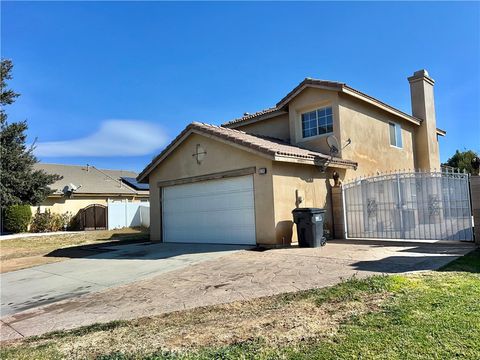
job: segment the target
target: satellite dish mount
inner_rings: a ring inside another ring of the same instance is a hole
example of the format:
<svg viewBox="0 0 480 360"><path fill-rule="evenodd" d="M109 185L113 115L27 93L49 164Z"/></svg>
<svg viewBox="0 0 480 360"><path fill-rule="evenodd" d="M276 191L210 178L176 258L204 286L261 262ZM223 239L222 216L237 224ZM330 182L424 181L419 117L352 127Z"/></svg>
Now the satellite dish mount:
<svg viewBox="0 0 480 360"><path fill-rule="evenodd" d="M326 139L327 144L330 150L330 156L335 156L339 154L340 150L342 150L346 147L351 144L351 140L352 139L348 138L344 146L342 148L339 143L339 142L335 136L333 135L329 135Z"/></svg>

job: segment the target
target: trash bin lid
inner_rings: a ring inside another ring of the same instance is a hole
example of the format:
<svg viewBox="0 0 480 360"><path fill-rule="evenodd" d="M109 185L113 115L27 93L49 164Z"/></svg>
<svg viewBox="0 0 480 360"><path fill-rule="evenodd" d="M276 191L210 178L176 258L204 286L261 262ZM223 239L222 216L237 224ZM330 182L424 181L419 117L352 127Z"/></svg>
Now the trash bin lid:
<svg viewBox="0 0 480 360"><path fill-rule="evenodd" d="M320 208L297 208L293 210L292 213L310 213L314 214L323 213L327 210Z"/></svg>

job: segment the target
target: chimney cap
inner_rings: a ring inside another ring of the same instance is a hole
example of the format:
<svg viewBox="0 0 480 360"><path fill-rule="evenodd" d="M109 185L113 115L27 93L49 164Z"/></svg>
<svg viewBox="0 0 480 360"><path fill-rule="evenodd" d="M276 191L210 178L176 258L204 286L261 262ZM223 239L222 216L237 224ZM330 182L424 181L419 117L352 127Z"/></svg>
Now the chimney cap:
<svg viewBox="0 0 480 360"><path fill-rule="evenodd" d="M415 82L419 80L425 80L433 85L434 83L434 81L430 76L427 70L425 69L420 69L422 70L415 71L413 75L414 76L409 77L408 80L410 83Z"/></svg>
<svg viewBox="0 0 480 360"><path fill-rule="evenodd" d="M429 74L427 70L425 69L420 69L422 70L415 71L413 76L418 77L429 77Z"/></svg>

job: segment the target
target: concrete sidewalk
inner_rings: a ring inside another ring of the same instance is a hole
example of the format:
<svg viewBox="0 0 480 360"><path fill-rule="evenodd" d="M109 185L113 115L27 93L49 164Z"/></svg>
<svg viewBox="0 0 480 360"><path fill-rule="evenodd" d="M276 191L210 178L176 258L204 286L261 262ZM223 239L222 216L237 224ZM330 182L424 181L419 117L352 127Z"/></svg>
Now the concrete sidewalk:
<svg viewBox="0 0 480 360"><path fill-rule="evenodd" d="M66 235L64 234L71 235L80 233L83 231L57 231L57 232L35 233L21 233L4 235L0 235L0 241L5 240L22 239L20 238L38 237L49 236Z"/></svg>
<svg viewBox="0 0 480 360"><path fill-rule="evenodd" d="M152 262L154 267L162 268L160 276L151 276L129 284L83 295L18 312L24 305L8 305L15 314L3 317L1 338L5 340L34 335L56 330L73 328L94 323L156 315L173 311L306 289L332 285L352 276L364 277L374 274L388 274L414 271L433 270L472 250L475 246L470 243L438 243L434 244L363 241L332 241L326 247L317 249L301 249L297 248L270 250L262 252L246 251L185 254L188 265L178 267L166 259L140 260L144 262ZM103 276L112 276L104 270L96 275L91 272L87 280L101 285ZM127 261L123 271L131 267L142 266L141 262L131 263ZM96 261L85 260L93 270ZM122 271L121 267L113 265L112 272ZM148 254L148 245L143 249L137 245L139 250ZM18 288L18 298L27 290ZM139 275L146 274L141 270L137 270Z"/></svg>

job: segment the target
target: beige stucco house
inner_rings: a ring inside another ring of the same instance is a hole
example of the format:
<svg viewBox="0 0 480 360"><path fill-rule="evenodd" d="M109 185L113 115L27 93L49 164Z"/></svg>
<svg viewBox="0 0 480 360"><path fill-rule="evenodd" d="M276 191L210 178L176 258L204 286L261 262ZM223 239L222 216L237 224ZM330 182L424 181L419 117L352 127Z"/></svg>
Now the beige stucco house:
<svg viewBox="0 0 480 360"><path fill-rule="evenodd" d="M446 133L436 127L433 88L434 82L424 69L408 78L411 90L412 116L342 83L307 78L285 96L274 107L227 122L219 126L193 122L143 170L136 180L150 184L151 241L251 244L282 246L296 241L291 211L297 207L315 207L326 208L327 227L332 225L331 192L333 173L342 181L348 181L357 177L404 169L440 169L437 137Z"/></svg>
<svg viewBox="0 0 480 360"><path fill-rule="evenodd" d="M40 204L36 206L32 206L32 213L38 211L43 212L48 209L53 213L57 213L61 214L69 212L74 216L81 210L86 208L91 205L99 205L106 208L110 200L131 202L144 201L148 201L149 197L149 191L142 186L138 186L135 179L138 174L132 171L99 169L94 166L87 165L83 166L59 164L37 163L34 168L43 170L47 173L60 175L62 178L51 185L52 194Z"/></svg>

